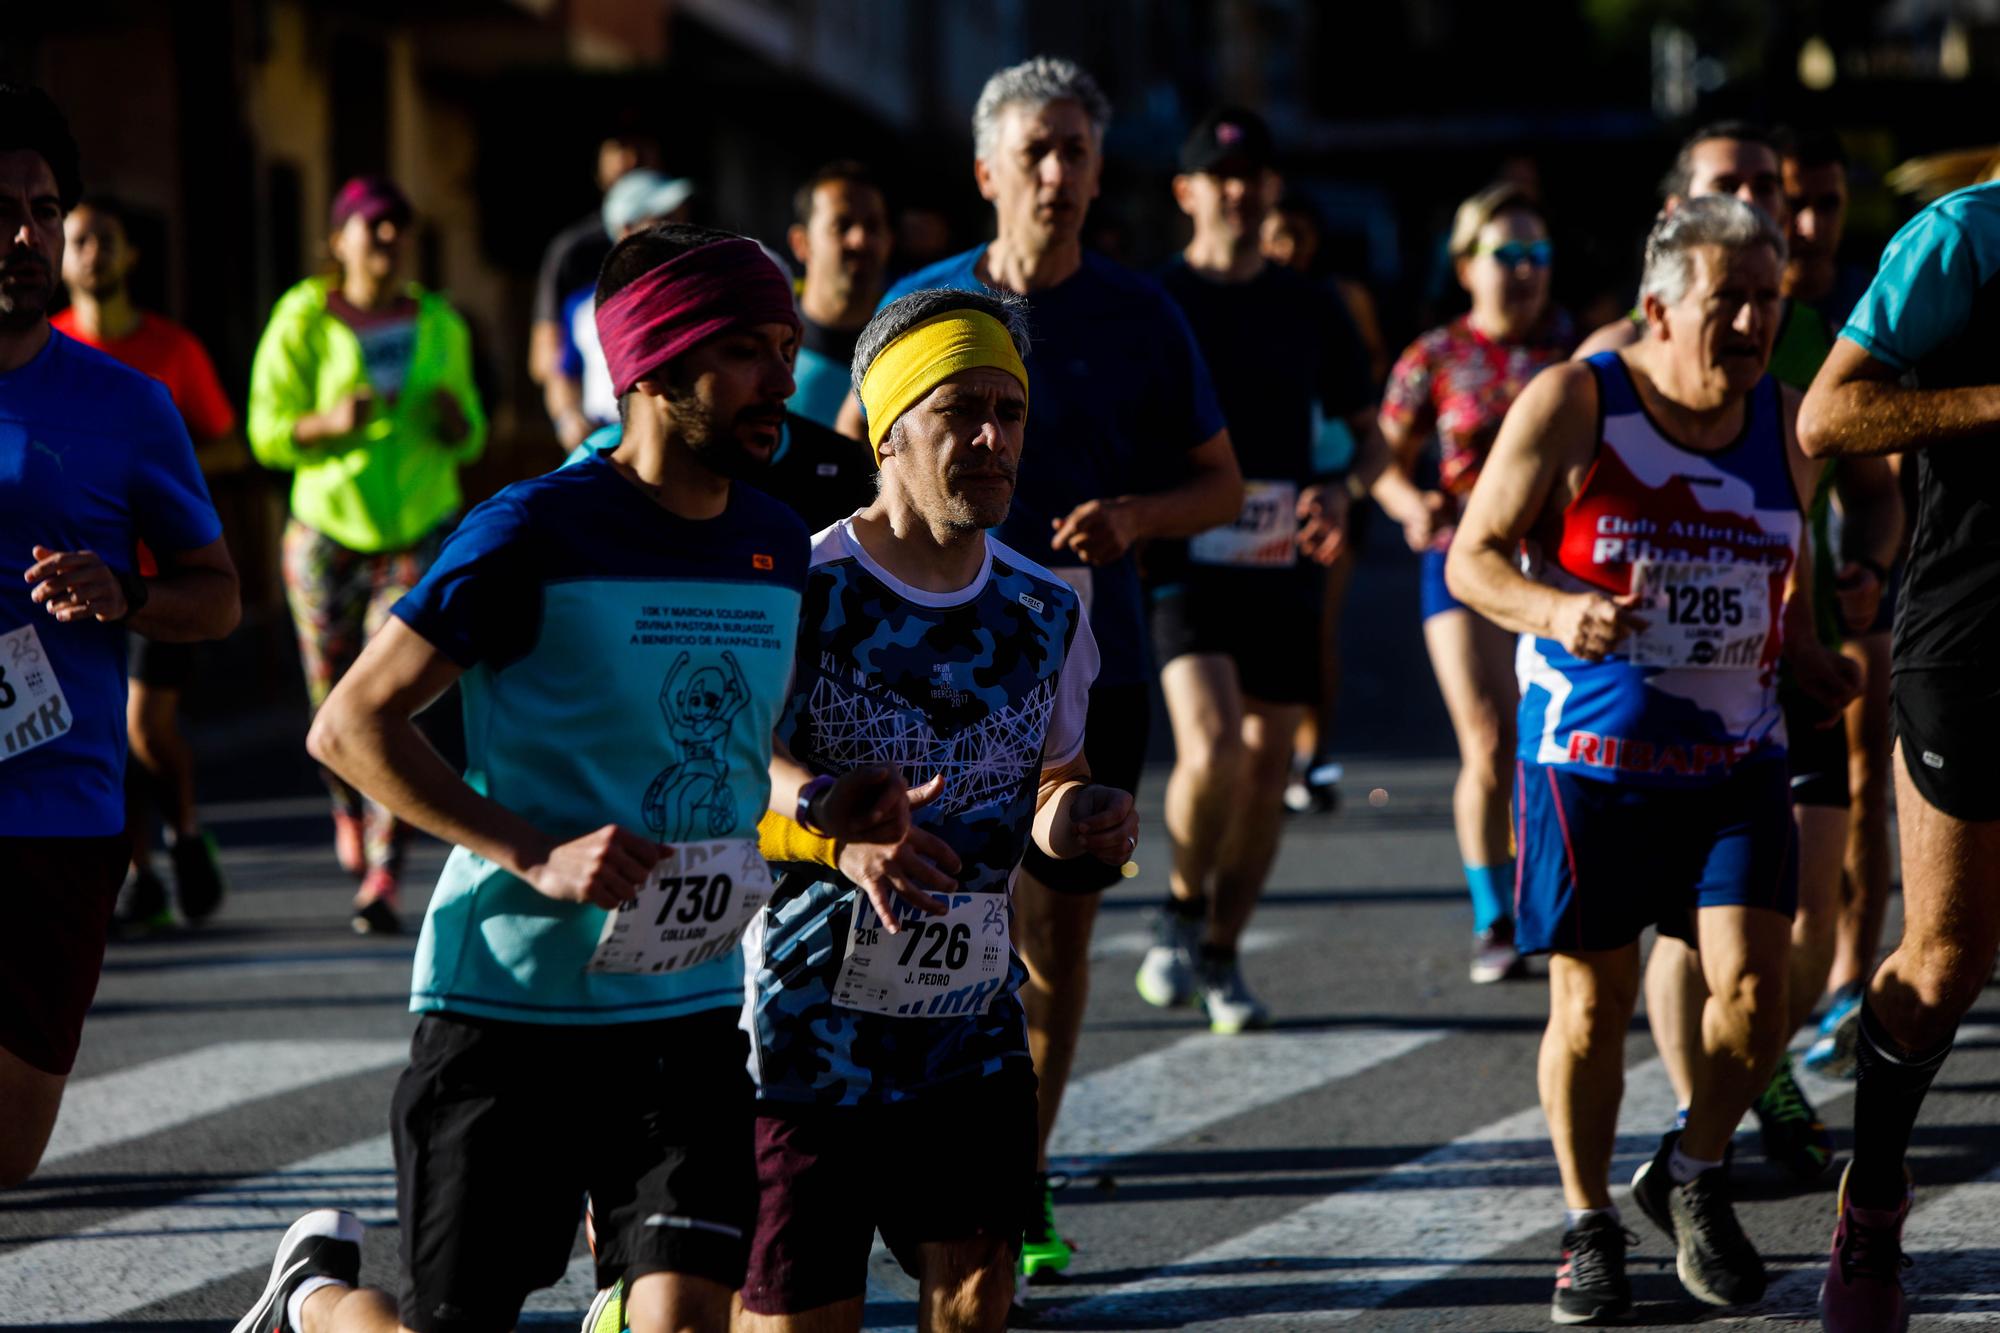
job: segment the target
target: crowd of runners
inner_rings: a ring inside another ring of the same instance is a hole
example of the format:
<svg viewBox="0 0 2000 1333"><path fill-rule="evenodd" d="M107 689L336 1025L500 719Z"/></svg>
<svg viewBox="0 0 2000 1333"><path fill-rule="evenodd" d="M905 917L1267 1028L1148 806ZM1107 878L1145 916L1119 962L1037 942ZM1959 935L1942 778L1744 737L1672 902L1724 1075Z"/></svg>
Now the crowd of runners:
<svg viewBox="0 0 2000 1333"><path fill-rule="evenodd" d="M1392 356L1357 290L1309 276L1314 219L1282 194L1274 136L1252 109L1221 106L1190 127L1170 189L1192 239L1149 275L1083 245L1112 109L1086 70L1041 57L994 73L974 109L972 171L994 239L894 280L886 191L864 163L832 162L801 185L786 250L687 221L700 196L638 135L602 145L603 207L552 243L538 283L530 366L568 461L466 509L458 475L487 439L466 321L409 279L412 205L387 178L348 181L327 217L330 269L283 294L259 343L241 418L254 457L293 476L282 568L314 716L305 745L325 771L357 930L400 931L404 848L419 829L453 848L422 919L410 999L420 1021L392 1104L401 1272L362 1286L359 1220L329 1208L299 1218L238 1333L498 1333L564 1271L582 1218L601 1289L586 1330L859 1329L874 1235L918 1282L923 1329L1003 1328L1019 1281L1067 1268L1047 1153L1083 1025L1098 903L1133 859L1155 679L1173 732L1160 845L1172 868L1136 988L1232 1037L1272 1022L1238 956L1292 807L1330 803L1336 632L1364 507L1377 506L1421 561L1422 635L1461 755L1451 809L1469 902L1469 984L1518 982L1544 956L1550 1013L1538 1073L1563 1196L1553 1320L1614 1323L1631 1313L1627 1229L1609 1182L1628 1025L1640 995L1682 1109L1629 1186L1693 1297L1721 1307L1758 1301L1766 1269L1731 1207L1729 1141L1753 1113L1765 1155L1806 1185L1829 1184L1836 1154L1785 1053L1809 1026L1808 1066L1858 1083L1820 1306L1835 1333L1903 1329L1911 1127L2000 946L2000 785L1991 778L2000 639L2000 183L1948 192L1897 232L1864 292L1837 290L1848 171L1835 137L1729 122L1693 134L1667 169L1631 313L1582 338L1552 297L1552 221L1534 185L1513 179L1471 193L1444 243L1470 309ZM190 648L235 627L238 581L201 469L239 415L198 341L127 294L137 252L116 199L87 195L63 113L37 90L0 86L0 538L19 577L0 600L0 884L16 903L0 960L0 1186L32 1176L54 1125L112 928L215 913L225 890L175 718ZM464 769L443 760L416 716L455 685L464 717ZM1903 936L1881 964L1893 785L1902 852ZM171 893L148 848L157 824L170 851Z"/></svg>

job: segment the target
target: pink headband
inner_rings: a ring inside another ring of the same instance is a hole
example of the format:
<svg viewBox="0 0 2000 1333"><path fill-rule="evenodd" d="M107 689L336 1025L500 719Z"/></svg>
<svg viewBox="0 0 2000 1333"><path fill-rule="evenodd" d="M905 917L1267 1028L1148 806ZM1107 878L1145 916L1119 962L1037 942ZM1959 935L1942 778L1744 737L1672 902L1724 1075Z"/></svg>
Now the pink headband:
<svg viewBox="0 0 2000 1333"><path fill-rule="evenodd" d="M618 292L595 311L595 321L614 392L621 397L640 380L696 345L734 330L769 323L799 324L790 283L756 242L741 237L700 246L665 262Z"/></svg>

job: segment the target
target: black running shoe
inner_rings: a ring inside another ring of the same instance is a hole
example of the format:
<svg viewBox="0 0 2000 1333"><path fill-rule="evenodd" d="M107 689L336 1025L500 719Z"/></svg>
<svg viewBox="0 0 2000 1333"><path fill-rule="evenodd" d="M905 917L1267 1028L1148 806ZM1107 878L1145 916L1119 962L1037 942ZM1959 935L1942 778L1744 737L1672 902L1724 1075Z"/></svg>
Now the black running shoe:
<svg viewBox="0 0 2000 1333"><path fill-rule="evenodd" d="M1789 1052L1781 1061L1765 1091L1753 1106L1760 1125L1762 1148L1766 1160L1788 1172L1799 1182L1810 1182L1825 1173L1834 1158L1834 1140L1794 1078Z"/></svg>
<svg viewBox="0 0 2000 1333"><path fill-rule="evenodd" d="M115 904L112 925L114 933L121 937L133 938L172 928L176 924L165 883L149 869L138 869L129 873L120 890Z"/></svg>
<svg viewBox="0 0 2000 1333"><path fill-rule="evenodd" d="M1686 1184L1674 1184L1668 1162L1681 1134L1678 1130L1666 1134L1655 1157L1641 1166L1631 1182L1634 1198L1648 1217L1676 1246L1676 1270L1683 1287L1699 1301L1720 1307L1747 1304L1760 1300L1766 1290L1767 1276L1762 1261L1740 1228L1728 1197L1728 1179L1725 1167L1708 1169Z"/></svg>
<svg viewBox="0 0 2000 1333"><path fill-rule="evenodd" d="M1600 1215L1588 1219L1580 1226L1563 1235L1563 1263L1559 1266L1551 1309L1553 1322L1570 1325L1618 1322L1631 1311L1631 1293L1626 1274L1626 1252L1638 1239L1609 1216Z"/></svg>
<svg viewBox="0 0 2000 1333"><path fill-rule="evenodd" d="M233 1333L300 1333L289 1321L286 1308L291 1296L307 1278L326 1277L350 1287L358 1285L363 1225L355 1215L344 1210L322 1209L305 1214L290 1227L279 1244L269 1280L258 1302L234 1327Z"/></svg>
<svg viewBox="0 0 2000 1333"><path fill-rule="evenodd" d="M197 924L211 916L219 906L226 890L215 843L211 835L203 830L177 839L171 851L175 881L176 898L183 917L191 924Z"/></svg>

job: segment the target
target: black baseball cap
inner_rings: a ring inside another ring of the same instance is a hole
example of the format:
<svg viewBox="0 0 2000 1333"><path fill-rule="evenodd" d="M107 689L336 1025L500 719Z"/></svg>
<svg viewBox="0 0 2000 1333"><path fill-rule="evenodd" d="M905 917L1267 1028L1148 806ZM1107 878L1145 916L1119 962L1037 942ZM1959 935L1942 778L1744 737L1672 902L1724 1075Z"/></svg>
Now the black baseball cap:
<svg viewBox="0 0 2000 1333"><path fill-rule="evenodd" d="M1261 116L1246 107L1225 105L1211 111L1198 122L1181 147L1179 164L1185 173L1218 172L1227 167L1252 170L1270 167L1275 157L1275 146L1270 130Z"/></svg>

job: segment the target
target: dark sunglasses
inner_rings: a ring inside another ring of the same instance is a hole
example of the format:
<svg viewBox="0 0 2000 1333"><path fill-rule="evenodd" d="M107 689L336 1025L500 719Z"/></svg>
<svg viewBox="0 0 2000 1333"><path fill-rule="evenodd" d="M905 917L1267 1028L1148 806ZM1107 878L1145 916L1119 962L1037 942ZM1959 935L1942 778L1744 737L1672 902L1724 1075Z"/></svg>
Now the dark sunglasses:
<svg viewBox="0 0 2000 1333"><path fill-rule="evenodd" d="M1481 249L1478 254L1489 255L1504 267L1510 268L1526 263L1536 268L1548 267L1553 261L1553 244L1548 239L1532 243L1512 242L1495 247Z"/></svg>

